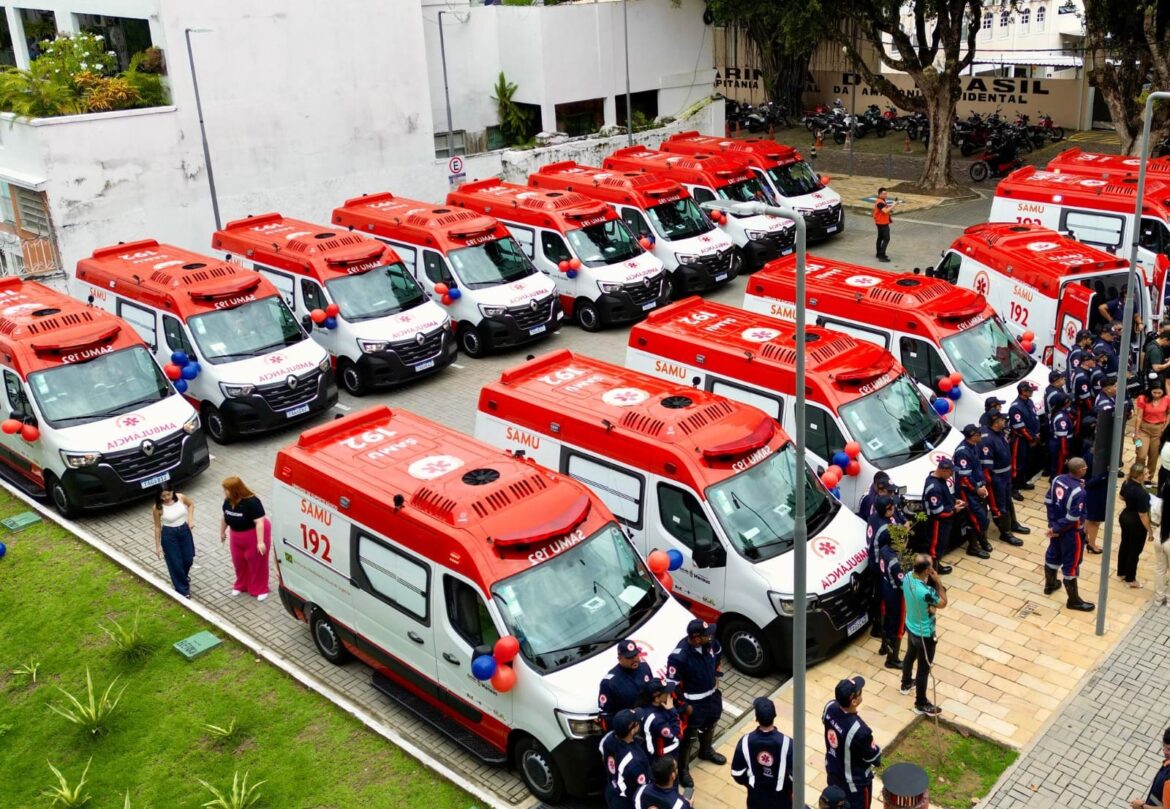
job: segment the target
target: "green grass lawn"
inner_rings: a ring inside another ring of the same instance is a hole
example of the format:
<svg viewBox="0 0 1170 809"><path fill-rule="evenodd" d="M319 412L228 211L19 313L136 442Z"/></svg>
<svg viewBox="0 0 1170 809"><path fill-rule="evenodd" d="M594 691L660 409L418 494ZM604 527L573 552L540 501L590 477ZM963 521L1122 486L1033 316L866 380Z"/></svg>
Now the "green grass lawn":
<svg viewBox="0 0 1170 809"><path fill-rule="evenodd" d="M968 809L977 801L981 801L1002 774L1018 757L1017 751L943 722L920 718L883 755L885 767L902 761L917 764L929 774L930 804L948 809Z"/></svg>
<svg viewBox="0 0 1170 809"><path fill-rule="evenodd" d="M0 805L7 807L48 807L51 801L40 793L57 782L46 763L51 761L74 785L92 757L86 791L93 796L88 807L121 807L128 791L131 807L198 807L211 797L197 778L227 790L236 771L250 773L250 781L265 779L257 807L472 807L476 801L353 719L231 640L189 664L170 645L210 626L50 522L13 535L0 534L9 551L0 562ZM126 690L105 734L94 738L47 708L68 703L57 685L85 700L86 667L91 671L98 696L116 675ZM148 656L136 662L123 660L97 624L113 619L131 627L137 611L141 633L153 646ZM239 729L232 739L217 740L202 724L227 725L234 719ZM20 502L0 490L0 519L27 509ZM32 661L40 663L36 683L12 670Z"/></svg>

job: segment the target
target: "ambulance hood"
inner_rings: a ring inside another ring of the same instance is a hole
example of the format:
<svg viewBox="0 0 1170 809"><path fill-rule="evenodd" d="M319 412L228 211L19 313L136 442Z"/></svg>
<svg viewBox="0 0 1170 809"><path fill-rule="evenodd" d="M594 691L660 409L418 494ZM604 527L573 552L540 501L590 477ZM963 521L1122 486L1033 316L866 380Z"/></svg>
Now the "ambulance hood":
<svg viewBox="0 0 1170 809"><path fill-rule="evenodd" d="M685 239L669 241L661 239L656 244L674 252L685 254L709 255L723 252L732 248L734 244L722 229L717 228L707 233Z"/></svg>
<svg viewBox="0 0 1170 809"><path fill-rule="evenodd" d="M729 217L729 222L736 222L745 230L757 230L769 233L780 232L795 227L795 223L786 219L765 214L761 214L745 217Z"/></svg>
<svg viewBox="0 0 1170 809"><path fill-rule="evenodd" d="M445 309L433 301L429 300L408 310L384 317L357 321L346 321L346 327L351 337L373 341L386 340L397 342L414 338L419 333L427 334L444 325L450 319Z"/></svg>
<svg viewBox="0 0 1170 809"><path fill-rule="evenodd" d="M794 209L814 211L826 209L841 203L841 197L836 191L827 187L822 190L799 196L784 197L784 201Z"/></svg>
<svg viewBox="0 0 1170 809"><path fill-rule="evenodd" d="M906 488L905 496L911 500L921 500L926 478L931 473L936 470L939 459L945 457L950 459L962 439L961 430L952 426L939 446L911 461L885 469L894 485Z"/></svg>
<svg viewBox="0 0 1170 809"><path fill-rule="evenodd" d="M656 257L651 252L647 251L628 260L612 264L590 268L591 272L596 274L598 280L603 282L629 284L640 282L663 272L664 268L662 261Z"/></svg>
<svg viewBox="0 0 1170 809"><path fill-rule="evenodd" d="M310 338L266 354L232 362L219 364L201 363L205 374L208 368L214 369L215 378L225 383L236 384L269 385L284 381L290 376L301 376L312 370L328 357L326 350Z"/></svg>
<svg viewBox="0 0 1170 809"><path fill-rule="evenodd" d="M164 399L141 409L81 425L45 431L42 436L52 436L52 442L57 448L69 451L110 453L137 448L147 439L156 443L174 435L196 412L181 394L173 393Z"/></svg>
<svg viewBox="0 0 1170 809"><path fill-rule="evenodd" d="M811 596L819 596L851 583L853 574L860 574L867 567L866 523L842 505L832 521L816 535L809 538L807 560L807 593ZM780 555L755 563L752 569L763 578L767 589L790 597L794 590L794 572L795 552L788 550Z"/></svg>
<svg viewBox="0 0 1170 809"><path fill-rule="evenodd" d="M555 293L555 286L552 280L539 272L516 281L473 290L464 288L464 296L472 295L476 303L488 306L513 307L527 305L530 301L543 299Z"/></svg>

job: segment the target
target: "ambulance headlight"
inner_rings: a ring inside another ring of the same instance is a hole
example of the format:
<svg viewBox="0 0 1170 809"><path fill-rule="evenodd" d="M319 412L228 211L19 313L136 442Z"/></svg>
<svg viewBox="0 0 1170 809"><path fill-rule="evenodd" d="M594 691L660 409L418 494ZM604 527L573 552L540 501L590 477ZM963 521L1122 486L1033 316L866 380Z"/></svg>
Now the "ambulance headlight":
<svg viewBox="0 0 1170 809"><path fill-rule="evenodd" d="M385 351L389 346L389 341L366 340L358 339L357 343L362 353L369 354L379 353Z"/></svg>
<svg viewBox="0 0 1170 809"><path fill-rule="evenodd" d="M250 384L231 384L220 382L220 388L226 398L240 398L249 396L253 393L255 386Z"/></svg>
<svg viewBox="0 0 1170 809"><path fill-rule="evenodd" d="M773 591L769 591L768 595L773 607L779 616L790 617L795 614L794 601L792 597ZM817 598L814 596L808 596L806 600L807 610L811 611L815 609L817 604Z"/></svg>
<svg viewBox="0 0 1170 809"><path fill-rule="evenodd" d="M700 260L700 256L696 255L675 253L675 257L679 264L684 265L688 265L697 264Z"/></svg>
<svg viewBox="0 0 1170 809"><path fill-rule="evenodd" d="M480 309L482 316L490 318L503 316L507 311L506 307L498 306L489 306L480 304L478 308Z"/></svg>
<svg viewBox="0 0 1170 809"><path fill-rule="evenodd" d="M617 283L612 283L602 282L598 281L598 287L603 294L612 294L621 290L623 284Z"/></svg>
<svg viewBox="0 0 1170 809"><path fill-rule="evenodd" d="M745 229L744 233L748 240L753 241L759 241L767 238L769 234L767 231Z"/></svg>
<svg viewBox="0 0 1170 809"><path fill-rule="evenodd" d="M799 207L794 210L801 215L806 218L813 215L815 212L815 210L810 208L799 208Z"/></svg>
<svg viewBox="0 0 1170 809"><path fill-rule="evenodd" d="M322 373L328 373L332 370L332 365L330 356L326 355L326 357L322 359L318 366L318 370Z"/></svg>
<svg viewBox="0 0 1170 809"><path fill-rule="evenodd" d="M583 738L600 735L602 731L599 714L574 714L555 709L554 711L567 737L572 738Z"/></svg>
<svg viewBox="0 0 1170 809"><path fill-rule="evenodd" d="M199 414L195 413L185 422L182 429L188 435L192 434L200 428L201 422Z"/></svg>
<svg viewBox="0 0 1170 809"><path fill-rule="evenodd" d="M72 469L77 469L92 466L98 463L103 455L99 452L72 452L64 450L60 450L60 455L65 465Z"/></svg>

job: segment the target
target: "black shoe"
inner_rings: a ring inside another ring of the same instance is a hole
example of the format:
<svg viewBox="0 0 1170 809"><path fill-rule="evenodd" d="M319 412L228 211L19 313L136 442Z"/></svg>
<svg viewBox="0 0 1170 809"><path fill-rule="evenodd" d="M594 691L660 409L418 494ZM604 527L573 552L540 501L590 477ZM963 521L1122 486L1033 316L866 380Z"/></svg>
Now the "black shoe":
<svg viewBox="0 0 1170 809"><path fill-rule="evenodd" d="M1024 497L1019 491L1013 490L1012 494L1012 498L1017 501L1022 502L1024 501Z"/></svg>
<svg viewBox="0 0 1170 809"><path fill-rule="evenodd" d="M879 651L879 655L888 655L890 650L888 644L884 638L883 639Z"/></svg>
<svg viewBox="0 0 1170 809"><path fill-rule="evenodd" d="M915 706L915 712L921 715L928 716L937 716L942 713L940 708L928 702L924 704Z"/></svg>
<svg viewBox="0 0 1170 809"><path fill-rule="evenodd" d="M689 772L689 769L684 769L679 772L678 781L680 786L685 789L694 789L694 782Z"/></svg>
<svg viewBox="0 0 1170 809"><path fill-rule="evenodd" d="M1017 485L1016 488L1020 490L1030 491L1036 489L1035 485L1029 482L1025 482Z"/></svg>
<svg viewBox="0 0 1170 809"><path fill-rule="evenodd" d="M891 659L887 657L887 658L884 664L885 668L899 670L903 667L903 660L898 658Z"/></svg>
<svg viewBox="0 0 1170 809"><path fill-rule="evenodd" d="M978 543L980 548L984 551L990 554L993 549L991 543L985 538L981 538Z"/></svg>
<svg viewBox="0 0 1170 809"><path fill-rule="evenodd" d="M889 257L885 256L879 256L876 258L880 261L885 262L890 262L891 260Z"/></svg>
<svg viewBox="0 0 1170 809"><path fill-rule="evenodd" d="M944 564L940 562L935 562L935 568L939 575L947 575L951 573L953 569L951 565Z"/></svg>
<svg viewBox="0 0 1170 809"><path fill-rule="evenodd" d="M727 763L726 757L711 748L712 749L704 750L700 749L697 756L698 758L721 766Z"/></svg>
<svg viewBox="0 0 1170 809"><path fill-rule="evenodd" d="M986 559L990 558L990 554L977 545L969 545L966 552L970 556L974 556L982 559Z"/></svg>
<svg viewBox="0 0 1170 809"><path fill-rule="evenodd" d="M1023 541L1009 534L1007 535L1001 535L1000 540L1014 547L1020 547L1024 545Z"/></svg>
<svg viewBox="0 0 1170 809"><path fill-rule="evenodd" d="M1031 533L1031 529L1025 526L1018 524L1012 525L1012 532L1024 535L1028 535Z"/></svg>
<svg viewBox="0 0 1170 809"><path fill-rule="evenodd" d="M883 646L885 642L882 629L877 620L871 622L870 637L883 639Z"/></svg>

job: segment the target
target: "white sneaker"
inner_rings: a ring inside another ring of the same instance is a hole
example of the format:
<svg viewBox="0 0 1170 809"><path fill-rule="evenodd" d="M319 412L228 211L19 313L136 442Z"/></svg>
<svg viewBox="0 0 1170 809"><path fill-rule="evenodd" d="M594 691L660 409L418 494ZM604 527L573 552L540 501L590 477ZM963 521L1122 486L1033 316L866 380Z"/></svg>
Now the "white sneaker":
<svg viewBox="0 0 1170 809"><path fill-rule="evenodd" d="M263 601L267 599L269 594L265 593L258 596L257 597L257 601Z"/></svg>
<svg viewBox="0 0 1170 809"><path fill-rule="evenodd" d="M899 691L900 695L908 695L914 691L914 685L912 684L908 686L900 686Z"/></svg>
<svg viewBox="0 0 1170 809"><path fill-rule="evenodd" d="M234 597L240 596L242 593L242 591L234 589L231 592L231 596Z"/></svg>

